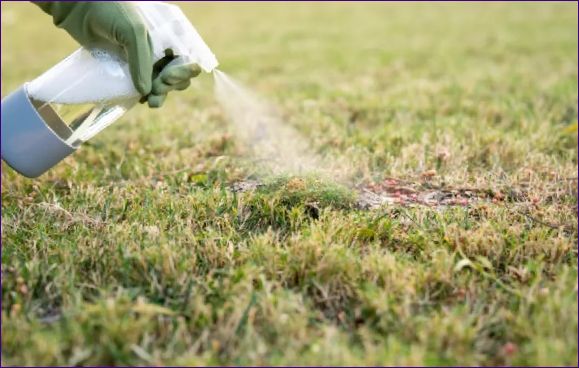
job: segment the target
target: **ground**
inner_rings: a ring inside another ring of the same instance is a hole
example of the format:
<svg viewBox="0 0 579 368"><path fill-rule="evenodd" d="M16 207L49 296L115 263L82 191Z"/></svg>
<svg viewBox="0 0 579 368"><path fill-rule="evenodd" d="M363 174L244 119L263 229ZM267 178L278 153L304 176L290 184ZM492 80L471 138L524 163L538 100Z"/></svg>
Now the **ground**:
<svg viewBox="0 0 579 368"><path fill-rule="evenodd" d="M148 365L263 364L470 365L507 364L530 365L577 365L577 3L401 4L371 3L181 4L221 61L221 68L276 105L287 124L299 130L318 154L347 166L349 181L300 174L264 173L246 155L214 97L212 77L201 75L187 92L171 95L165 107L156 111L140 106L37 181L23 178L2 163L2 364ZM72 40L31 4L2 2L2 96L41 73L77 47Z"/></svg>

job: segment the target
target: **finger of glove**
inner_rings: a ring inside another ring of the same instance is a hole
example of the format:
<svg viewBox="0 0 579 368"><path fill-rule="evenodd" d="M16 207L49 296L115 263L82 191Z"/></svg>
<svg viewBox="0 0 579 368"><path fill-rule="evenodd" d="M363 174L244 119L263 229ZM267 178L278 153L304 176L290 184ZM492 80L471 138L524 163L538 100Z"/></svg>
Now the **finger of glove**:
<svg viewBox="0 0 579 368"><path fill-rule="evenodd" d="M144 25L138 23L132 26L131 30L124 43L124 46L127 53L130 73L135 87L140 94L144 96L149 94L152 88L153 58L151 45L148 33Z"/></svg>
<svg viewBox="0 0 579 368"><path fill-rule="evenodd" d="M167 97L167 94L156 95L154 94L150 94L147 98L148 106L151 108L157 108L161 107L164 103Z"/></svg>
<svg viewBox="0 0 579 368"><path fill-rule="evenodd" d="M178 84L195 77L199 75L201 71L200 67L196 64L189 64L185 65L169 66L164 68L160 74L160 77L163 82L167 84L172 85Z"/></svg>
<svg viewBox="0 0 579 368"><path fill-rule="evenodd" d="M181 91L182 91L188 88L191 84L191 80L187 80L185 81L174 85L174 90Z"/></svg>
<svg viewBox="0 0 579 368"><path fill-rule="evenodd" d="M160 77L157 77L153 82L153 86L151 92L151 94L157 95L166 94L171 91L176 90L180 91L185 89L189 87L192 82L188 79L181 81L175 84L170 84L164 83Z"/></svg>
<svg viewBox="0 0 579 368"><path fill-rule="evenodd" d="M169 92L174 90L181 91L187 89L191 84L191 80L187 80L180 83L171 86L164 84L162 85L165 92L162 91L159 93L152 92L147 98L148 105L152 108L157 108L161 107L164 103ZM154 84L155 86L155 81Z"/></svg>

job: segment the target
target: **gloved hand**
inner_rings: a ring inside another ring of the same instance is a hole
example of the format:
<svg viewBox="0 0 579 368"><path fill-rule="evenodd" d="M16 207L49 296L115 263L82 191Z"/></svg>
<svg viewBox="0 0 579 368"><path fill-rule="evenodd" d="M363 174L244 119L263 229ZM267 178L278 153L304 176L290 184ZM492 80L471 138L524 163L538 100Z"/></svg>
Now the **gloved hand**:
<svg viewBox="0 0 579 368"><path fill-rule="evenodd" d="M144 97L142 101L143 103L146 98L149 106L154 108L162 106L167 96L168 92L175 90L179 91L184 90L189 87L191 83L190 79L199 75L201 71L200 67L196 64L181 65L171 66L166 66L172 59L172 57L166 57L154 64L153 71L154 77L150 94Z"/></svg>
<svg viewBox="0 0 579 368"><path fill-rule="evenodd" d="M65 30L78 42L86 48L98 47L119 53L128 60L131 76L136 90L145 97L150 107L160 107L164 102L169 91L186 89L190 84L190 79L198 75L201 69L196 65L170 66L154 72L154 63L151 44L146 25L134 7L128 2L115 1L109 2L102 1L96 2L33 2L44 11L53 17L54 24Z"/></svg>

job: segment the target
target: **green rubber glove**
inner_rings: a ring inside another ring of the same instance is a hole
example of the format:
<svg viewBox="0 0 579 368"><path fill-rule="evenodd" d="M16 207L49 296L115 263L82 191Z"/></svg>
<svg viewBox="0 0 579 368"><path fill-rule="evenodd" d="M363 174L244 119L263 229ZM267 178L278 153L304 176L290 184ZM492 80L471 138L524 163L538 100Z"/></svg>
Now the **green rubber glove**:
<svg viewBox="0 0 579 368"><path fill-rule="evenodd" d="M198 75L200 71L197 65L172 66L159 70L154 70L154 63L151 42L146 25L134 7L128 2L115 1L107 2L61 2L54 2L33 2L45 12L52 16L55 25L65 30L78 42L84 47L88 48L99 47L117 53L126 58L134 85L137 91L145 97L150 107L160 107L164 102L169 91L186 89L190 83L190 79Z"/></svg>
<svg viewBox="0 0 579 368"><path fill-rule="evenodd" d="M143 103L145 98L146 99L150 107L156 108L162 106L169 92L174 90L181 91L189 87L191 83L190 79L199 75L201 71L200 67L196 64L169 66L164 66L167 64L163 59L156 63L153 70L154 80L153 78L151 93L142 100ZM172 59L171 57L165 58L167 62Z"/></svg>

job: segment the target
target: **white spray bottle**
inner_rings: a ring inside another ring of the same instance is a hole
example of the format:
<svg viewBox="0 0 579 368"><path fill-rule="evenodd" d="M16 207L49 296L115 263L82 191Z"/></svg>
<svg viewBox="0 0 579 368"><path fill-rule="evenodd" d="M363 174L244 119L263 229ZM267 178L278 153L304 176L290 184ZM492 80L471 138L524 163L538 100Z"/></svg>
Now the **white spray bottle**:
<svg viewBox="0 0 579 368"><path fill-rule="evenodd" d="M25 84L1 101L1 158L11 167L25 176L32 178L39 176L78 149L80 145L93 137L118 119L137 103L141 97L133 85L127 62L114 54L103 50L81 48L34 80ZM142 1L134 3L147 25L152 44L155 61L162 59L169 48L176 57L169 65L180 65L197 63L204 72L211 73L217 66L219 62L178 6L158 2Z"/></svg>

